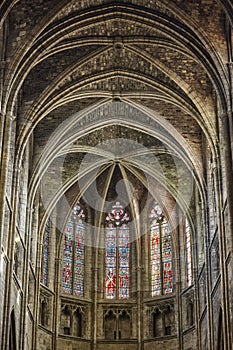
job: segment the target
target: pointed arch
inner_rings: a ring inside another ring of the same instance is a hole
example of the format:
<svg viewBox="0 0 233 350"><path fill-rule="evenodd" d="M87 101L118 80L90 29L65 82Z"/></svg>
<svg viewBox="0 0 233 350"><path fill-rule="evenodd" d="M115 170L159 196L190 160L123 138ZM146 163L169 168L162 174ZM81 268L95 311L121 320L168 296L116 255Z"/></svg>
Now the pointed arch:
<svg viewBox="0 0 233 350"><path fill-rule="evenodd" d="M10 323L9 340L9 350L17 350L16 332L15 316L14 310L14 308L11 312L10 319Z"/></svg>
<svg viewBox="0 0 233 350"><path fill-rule="evenodd" d="M223 332L222 315L222 308L220 307L218 323L218 331L217 344L217 348L215 349L220 350L224 350L224 345Z"/></svg>

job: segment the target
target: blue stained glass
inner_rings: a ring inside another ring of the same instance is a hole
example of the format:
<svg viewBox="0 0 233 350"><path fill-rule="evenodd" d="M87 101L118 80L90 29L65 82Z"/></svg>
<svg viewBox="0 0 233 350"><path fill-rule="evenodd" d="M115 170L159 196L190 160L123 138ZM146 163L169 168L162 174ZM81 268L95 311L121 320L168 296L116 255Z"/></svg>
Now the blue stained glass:
<svg viewBox="0 0 233 350"><path fill-rule="evenodd" d="M63 263L63 271L62 288L64 293L71 294L72 292L72 275L73 255L73 224L72 222L68 222L66 226L66 231L64 237L64 242Z"/></svg>
<svg viewBox="0 0 233 350"><path fill-rule="evenodd" d="M105 245L105 294L107 299L114 299L116 296L116 229L112 223L107 226L106 230Z"/></svg>
<svg viewBox="0 0 233 350"><path fill-rule="evenodd" d="M75 249L74 270L74 294L79 296L83 296L83 292L84 274L84 241L85 229L83 221L79 218L77 225L76 223L75 244Z"/></svg>
<svg viewBox="0 0 233 350"><path fill-rule="evenodd" d="M77 296L84 296L84 270L85 248L85 215L84 210L78 202L74 207L73 211L67 224L64 239L63 264L62 289L63 293L76 295Z"/></svg>
<svg viewBox="0 0 233 350"><path fill-rule="evenodd" d="M124 224L119 228L118 245L119 267L119 297L120 299L124 299L129 297L129 262L130 258L129 253L130 253L129 244L129 230L128 225Z"/></svg>
<svg viewBox="0 0 233 350"><path fill-rule="evenodd" d="M42 260L42 276L41 280L43 284L47 286L48 284L48 276L49 258L49 250L50 232L50 218L49 218L46 223L44 237L43 245Z"/></svg>
<svg viewBox="0 0 233 350"><path fill-rule="evenodd" d="M167 294L172 293L173 278L172 265L172 242L171 233L169 232L168 225L169 224L165 223L163 224L162 225L162 251L163 271L163 284L164 294Z"/></svg>
<svg viewBox="0 0 233 350"><path fill-rule="evenodd" d="M149 217L153 219L151 224L150 241L150 253L151 275L151 290L152 296L158 296L164 294L169 294L173 292L173 276L172 253L172 239L171 234L169 230L168 224L162 215L162 211L160 207L156 204L152 209Z"/></svg>
<svg viewBox="0 0 233 350"><path fill-rule="evenodd" d="M151 226L151 239L150 243L151 263L151 278L152 296L156 296L161 294L161 281L160 264L161 260L160 251L160 237L159 224L158 224Z"/></svg>
<svg viewBox="0 0 233 350"><path fill-rule="evenodd" d="M125 299L129 298L129 284L130 268L129 264L130 258L130 245L129 228L127 224L129 220L128 214L118 201L111 209L111 211L106 218L107 224L105 230L105 297L108 299Z"/></svg>

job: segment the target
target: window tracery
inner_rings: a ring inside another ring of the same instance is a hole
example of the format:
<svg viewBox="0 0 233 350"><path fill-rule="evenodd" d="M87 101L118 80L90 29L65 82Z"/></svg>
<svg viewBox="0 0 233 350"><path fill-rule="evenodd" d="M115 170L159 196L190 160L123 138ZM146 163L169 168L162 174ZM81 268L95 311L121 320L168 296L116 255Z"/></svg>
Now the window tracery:
<svg viewBox="0 0 233 350"><path fill-rule="evenodd" d="M151 312L151 336L154 337L160 337L173 335L175 332L174 323L175 325L175 319L174 304L172 300L171 302L167 303L161 303L152 307Z"/></svg>
<svg viewBox="0 0 233 350"><path fill-rule="evenodd" d="M130 339L131 337L131 310L127 309L124 309L113 308L106 310L104 310L104 329L105 339L110 340L117 340Z"/></svg>
<svg viewBox="0 0 233 350"><path fill-rule="evenodd" d="M70 335L74 337L81 338L85 337L86 335L86 318L87 310L85 306L84 305L76 304L62 303L61 307L60 324L60 332L65 335Z"/></svg>

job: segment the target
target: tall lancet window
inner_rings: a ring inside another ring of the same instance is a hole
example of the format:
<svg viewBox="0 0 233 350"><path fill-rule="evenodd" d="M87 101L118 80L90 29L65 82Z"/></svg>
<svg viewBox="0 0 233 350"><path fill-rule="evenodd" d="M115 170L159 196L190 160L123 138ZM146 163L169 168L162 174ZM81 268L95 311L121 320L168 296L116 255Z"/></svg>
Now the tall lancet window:
<svg viewBox="0 0 233 350"><path fill-rule="evenodd" d="M48 277L49 259L49 248L50 234L50 230L51 222L49 217L46 223L44 235L43 240L42 260L42 266L41 283L42 283L47 286L48 284Z"/></svg>
<svg viewBox="0 0 233 350"><path fill-rule="evenodd" d="M129 221L129 215L118 201L116 204L112 206L111 212L106 216L105 235L105 298L110 299L125 299L129 298L130 276L130 235L128 223Z"/></svg>
<svg viewBox="0 0 233 350"><path fill-rule="evenodd" d="M152 296L156 296L165 295L169 294L173 292L173 277L172 254L172 239L168 224L159 205L156 203L153 207L151 211L149 216L150 220L150 258L151 280L151 292Z"/></svg>
<svg viewBox="0 0 233 350"><path fill-rule="evenodd" d="M192 267L192 259L191 240L191 232L189 223L187 219L185 221L185 240L186 256L186 260L187 278L187 285L190 286L191 286L193 282Z"/></svg>
<svg viewBox="0 0 233 350"><path fill-rule="evenodd" d="M84 264L85 242L85 214L79 203L74 207L74 208L66 226L64 237L63 264L62 287L62 292L66 294L72 294L78 296L83 296L84 292Z"/></svg>

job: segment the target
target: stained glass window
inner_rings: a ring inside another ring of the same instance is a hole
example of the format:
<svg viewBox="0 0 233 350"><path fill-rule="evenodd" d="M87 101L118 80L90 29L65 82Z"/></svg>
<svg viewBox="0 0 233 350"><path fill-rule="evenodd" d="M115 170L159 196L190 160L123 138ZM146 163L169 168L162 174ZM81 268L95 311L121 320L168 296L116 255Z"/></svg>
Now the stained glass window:
<svg viewBox="0 0 233 350"><path fill-rule="evenodd" d="M116 252L117 250L116 229L112 223L111 223L106 227L105 248L105 254L106 276L106 282L105 286L106 292L106 298L111 299L112 299L116 298L116 266L117 256Z"/></svg>
<svg viewBox="0 0 233 350"><path fill-rule="evenodd" d="M119 227L118 238L118 245L119 267L119 298L128 298L129 296L129 262L130 258L129 253L130 253L129 248L129 229L127 224L121 224L123 225Z"/></svg>
<svg viewBox="0 0 233 350"><path fill-rule="evenodd" d="M168 224L164 216L160 207L156 203L152 209L149 216L151 221L150 228L150 253L151 275L151 288L152 296L156 296L169 294L173 292L173 277L172 254L172 239Z"/></svg>
<svg viewBox="0 0 233 350"><path fill-rule="evenodd" d="M171 234L169 230L167 222L163 222L161 226L162 234L162 252L163 274L163 290L164 294L167 294L172 293L172 288L173 288L172 284L173 280L172 265L172 241Z"/></svg>
<svg viewBox="0 0 233 350"><path fill-rule="evenodd" d="M73 222L71 221L72 222L68 222L66 226L66 230L64 236L64 241L63 262L63 278L62 282L63 292L66 293L71 294L72 290L72 284L73 256Z"/></svg>
<svg viewBox="0 0 233 350"><path fill-rule="evenodd" d="M160 248L160 227L158 223L154 224L156 225L151 226L151 245L150 249L151 257L151 280L152 292L152 296L160 295L161 293L161 269Z"/></svg>
<svg viewBox="0 0 233 350"><path fill-rule="evenodd" d="M116 202L111 211L106 218L105 237L105 297L108 299L125 299L129 298L129 289L130 263L130 236L128 224L129 220L129 217L127 213L119 202Z"/></svg>
<svg viewBox="0 0 233 350"><path fill-rule="evenodd" d="M51 224L50 219L49 217L46 223L43 242L42 261L42 269L41 282L45 285L47 286L48 284L48 277L49 259L49 250L50 232L50 226Z"/></svg>
<svg viewBox="0 0 233 350"><path fill-rule="evenodd" d="M83 296L84 292L83 283L84 285L84 264L85 242L85 216L84 211L78 203L74 208L71 216L66 226L64 237L63 264L62 289L63 293L76 295L79 296Z"/></svg>
<svg viewBox="0 0 233 350"><path fill-rule="evenodd" d="M85 236L84 238L85 233L85 229L83 220L80 217L76 225L75 238L75 249L74 270L74 294L79 296L83 296L83 290L84 270L84 242Z"/></svg>
<svg viewBox="0 0 233 350"><path fill-rule="evenodd" d="M190 286L191 286L193 281L192 270L192 261L191 242L191 233L190 226L187 219L185 221L185 240L186 256L186 260L187 278L187 285Z"/></svg>

